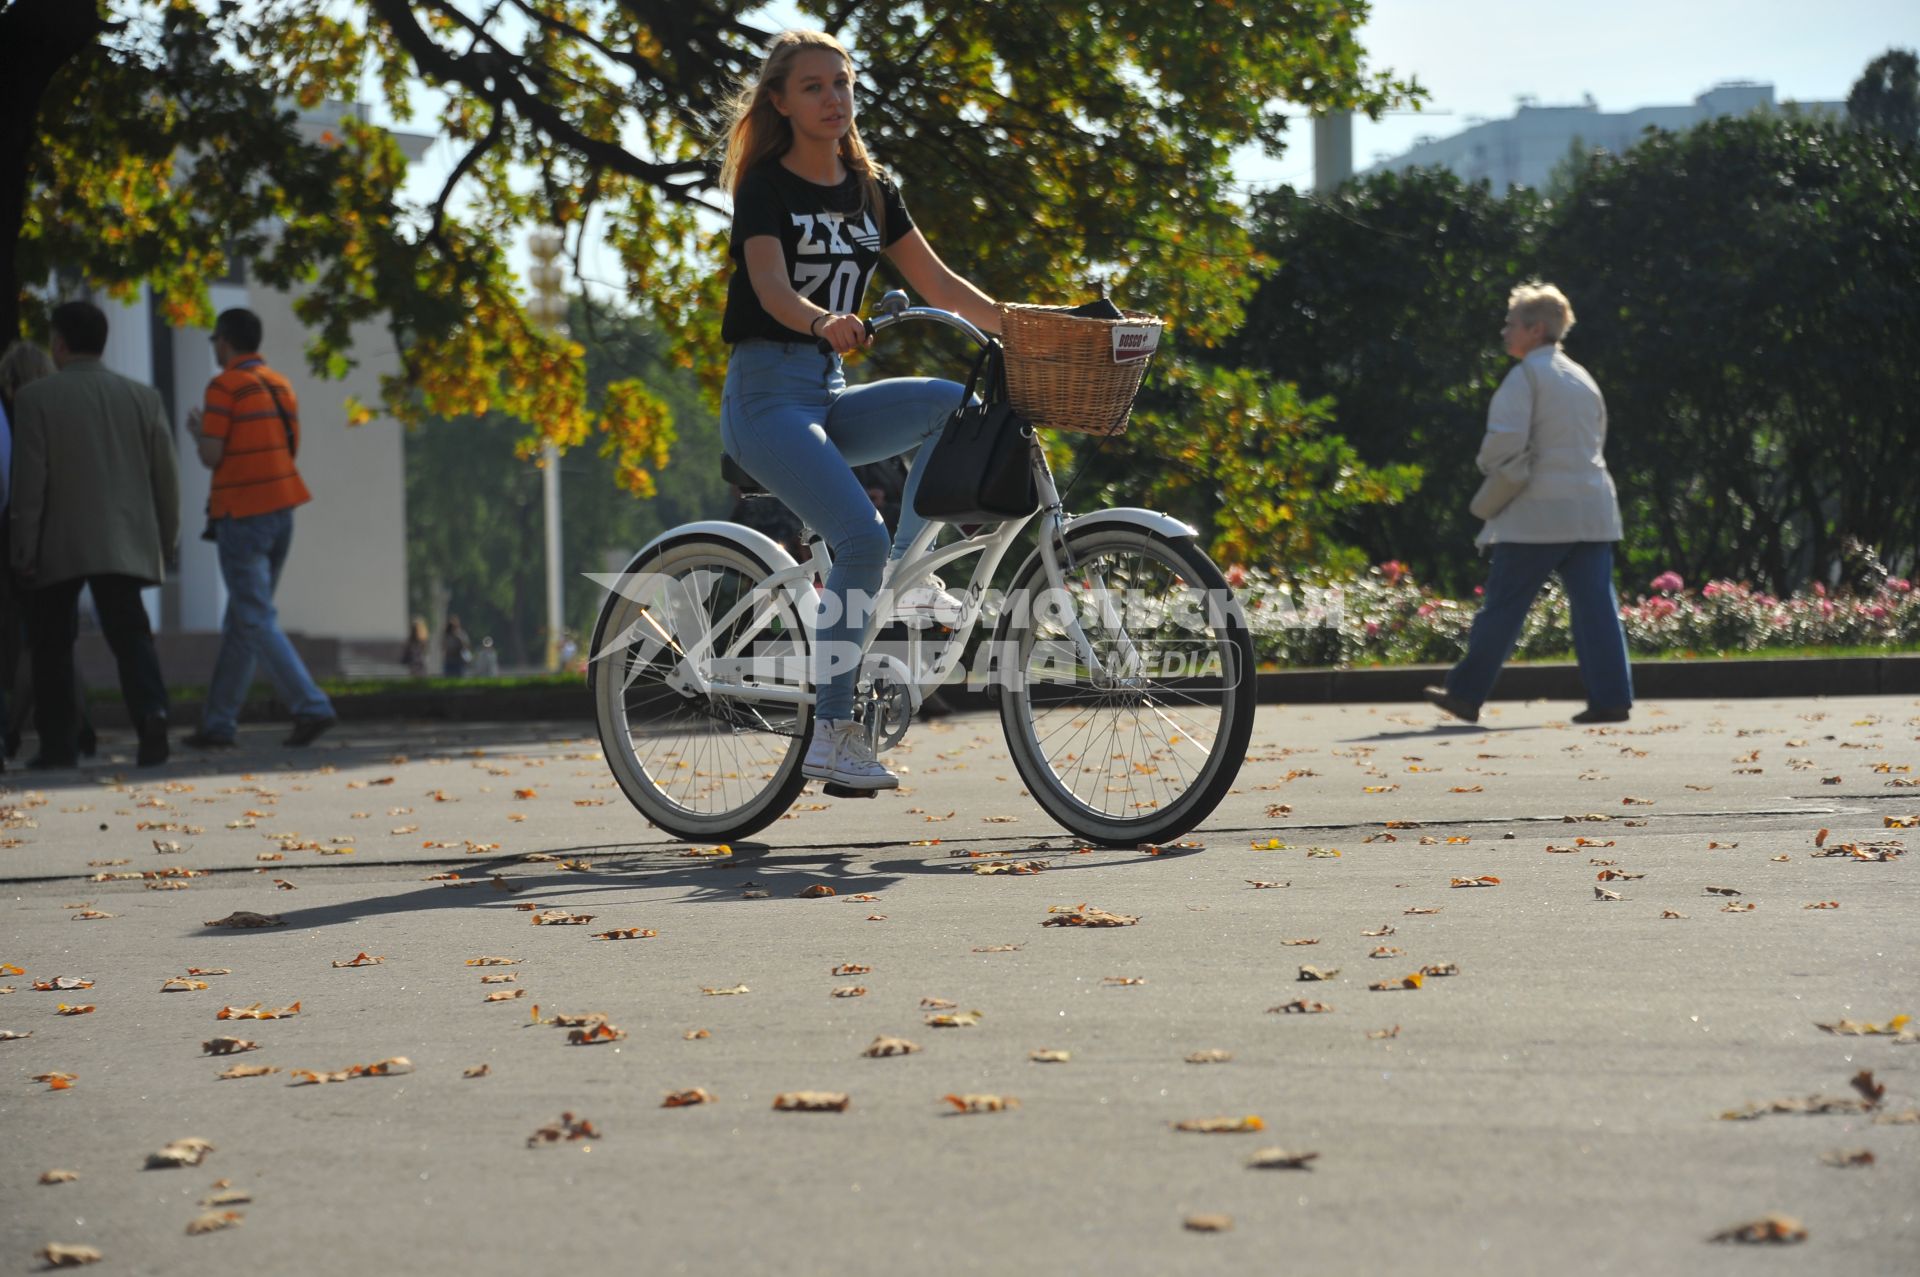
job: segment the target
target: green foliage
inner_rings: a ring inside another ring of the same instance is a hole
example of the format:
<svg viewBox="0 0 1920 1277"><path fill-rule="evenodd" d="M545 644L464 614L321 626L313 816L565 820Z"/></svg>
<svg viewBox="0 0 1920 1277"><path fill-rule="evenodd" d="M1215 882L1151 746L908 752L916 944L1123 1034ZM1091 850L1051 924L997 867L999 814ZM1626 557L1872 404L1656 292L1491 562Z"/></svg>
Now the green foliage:
<svg viewBox="0 0 1920 1277"><path fill-rule="evenodd" d="M1366 465L1418 464L1403 501L1342 511L1331 532L1359 548L1368 561L1403 560L1423 578L1459 590L1481 575L1470 544L1477 529L1463 507L1479 478L1472 462L1485 422L1486 403L1507 365L1496 336L1509 288L1528 273L1540 211L1536 197L1522 190L1504 199L1438 169L1364 177L1325 197L1283 189L1260 198L1251 213L1255 247L1275 263L1248 305L1245 323L1222 353L1239 365L1294 380L1309 398L1331 397L1330 421Z"/></svg>
<svg viewBox="0 0 1920 1277"><path fill-rule="evenodd" d="M444 609L459 615L474 645L491 634L506 666L540 665L545 653L545 565L542 478L525 425L499 412L473 419L426 421L410 431L405 444L410 604L416 615L438 619ZM573 325L583 335L588 391L597 398L635 380L656 387L675 419L678 441L654 499L642 501L615 483L616 449L575 449L561 458L563 616L576 634L588 634L603 593L581 573L618 570L641 545L665 527L698 518L726 516L728 491L718 475L718 424L701 402L691 376L667 368L660 337L632 318L594 313L576 304Z"/></svg>
<svg viewBox="0 0 1920 1277"><path fill-rule="evenodd" d="M1920 141L1920 59L1912 49L1890 49L1869 64L1850 92L1847 101L1848 115L1858 126L1880 130L1895 139L1910 145Z"/></svg>
<svg viewBox="0 0 1920 1277"><path fill-rule="evenodd" d="M1537 261L1573 298L1581 320L1568 344L1608 396L1611 426L1608 455L1622 491L1629 561L1643 569L1758 581L1779 592L1845 568L1848 542L1879 547L1898 569L1911 569L1920 546L1920 472L1903 462L1920 434L1920 313L1912 291L1920 273L1920 156L1883 134L1788 118L1751 117L1713 122L1680 134L1654 133L1624 156L1595 158L1543 230Z"/></svg>
<svg viewBox="0 0 1920 1277"><path fill-rule="evenodd" d="M776 16L771 6L734 0L374 0L347 8L324 0L99 0L121 29L65 70L42 111L28 264L71 266L100 284L162 283L182 315L205 311L205 283L237 255L271 282L301 278L316 370L341 369L351 321L388 314L404 364L378 406L406 421L502 412L566 447L597 436L613 445L617 479L645 495L668 452L673 418L643 382L627 381L589 399L575 349L528 324L505 264L506 245L535 222L561 226L571 254L601 235L621 254L627 291L668 338L670 358L715 390L725 364L717 333L724 276L712 147L719 105L738 79L756 70ZM898 172L917 218L944 257L999 296L1052 300L1109 287L1133 306L1165 315L1201 346L1232 330L1248 287L1249 246L1227 189L1230 151L1249 142L1277 151L1285 138L1282 105L1379 111L1419 90L1367 67L1358 38L1369 8L1358 0L1214 0L1189 6L1109 0L1070 4L802 0L797 12L844 37L861 58L863 131L880 159ZM438 197L421 206L399 196L405 163L379 134L347 121L318 143L298 137L280 102L355 101L374 85L396 120L412 121L431 88L430 118L462 153ZM253 183L217 183L205 200L173 158L228 157ZM96 249L119 219L139 222L139 252ZM883 372L920 366L923 347L903 341L875 362ZM285 228L270 246L252 241L248 229L277 219ZM77 0L12 0L11 8L48 9ZM21 55L0 47L0 82ZM123 138L122 118L146 130Z"/></svg>

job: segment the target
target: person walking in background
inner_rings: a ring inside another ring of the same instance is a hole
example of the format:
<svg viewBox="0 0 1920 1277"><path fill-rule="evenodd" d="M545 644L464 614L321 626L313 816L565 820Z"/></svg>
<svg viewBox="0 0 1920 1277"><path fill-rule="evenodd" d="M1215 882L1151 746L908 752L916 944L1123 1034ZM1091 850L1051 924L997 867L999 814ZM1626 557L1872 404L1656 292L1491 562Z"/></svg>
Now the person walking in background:
<svg viewBox="0 0 1920 1277"><path fill-rule="evenodd" d="M1532 283L1513 289L1502 337L1506 352L1517 361L1494 395L1477 461L1488 480L1474 500L1474 513L1487 520L1476 544L1491 547L1491 567L1482 605L1472 624L1466 656L1448 673L1444 687L1426 689L1426 698L1449 715L1474 723L1520 633L1531 605L1551 575L1558 573L1568 597L1576 656L1589 704L1573 721L1584 724L1627 721L1632 703L1631 672L1613 584L1613 548L1623 535L1616 491L1603 456L1608 420L1603 396L1593 378L1560 347L1575 318L1567 296L1550 284Z"/></svg>
<svg viewBox="0 0 1920 1277"><path fill-rule="evenodd" d="M263 665L276 692L293 713L293 728L283 744L304 747L336 723L333 707L278 624L274 595L291 545L294 508L312 499L295 466L300 438L297 398L288 382L261 359L262 323L250 310L232 308L218 315L210 341L222 371L207 385L204 404L192 408L187 419L202 463L213 471L208 513L228 599L221 642L200 725L182 741L195 749L225 748L234 745L238 716L259 667Z"/></svg>
<svg viewBox="0 0 1920 1277"><path fill-rule="evenodd" d="M401 653L401 663L405 666L410 677L423 678L427 676L432 634L425 618L415 616L411 621L408 636Z"/></svg>
<svg viewBox="0 0 1920 1277"><path fill-rule="evenodd" d="M52 312L52 357L60 372L21 387L15 405L10 555L27 624L40 748L28 768L70 767L77 764L73 647L78 635L78 597L83 587L90 589L104 635L116 658L123 697L139 737L137 765L154 766L168 759L168 698L140 589L163 581L166 564L179 553L179 492L174 446L158 392L106 369L100 359L108 334L108 317L92 303L74 300Z"/></svg>
<svg viewBox="0 0 1920 1277"><path fill-rule="evenodd" d="M471 659L471 645L457 615L449 614L444 626L442 636L442 656L443 676L450 678L464 677Z"/></svg>
<svg viewBox="0 0 1920 1277"><path fill-rule="evenodd" d="M25 650L24 623L9 571L0 570L0 728L4 728L4 756L10 758L18 752L33 706L30 665L20 660ZM14 341L0 356L0 412L10 424L15 415L15 405L20 387L59 371L47 351L32 342ZM78 757L89 758L96 753L97 738L88 707L86 687L76 668L73 696L77 723L76 742ZM6 505L0 501L0 565L7 563L9 539ZM11 435L9 430L4 462L11 471Z"/></svg>
<svg viewBox="0 0 1920 1277"><path fill-rule="evenodd" d="M497 647L490 635L482 638L479 648L474 657L471 673L478 678L495 678L499 676L499 664Z"/></svg>

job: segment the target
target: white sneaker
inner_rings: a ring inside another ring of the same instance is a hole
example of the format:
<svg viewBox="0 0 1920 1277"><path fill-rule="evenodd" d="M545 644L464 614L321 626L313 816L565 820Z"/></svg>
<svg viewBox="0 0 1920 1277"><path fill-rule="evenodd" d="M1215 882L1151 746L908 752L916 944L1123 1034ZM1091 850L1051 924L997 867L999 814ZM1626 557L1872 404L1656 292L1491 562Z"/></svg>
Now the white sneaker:
<svg viewBox="0 0 1920 1277"><path fill-rule="evenodd" d="M876 760L870 748L864 726L855 720L816 720L802 768L804 776L863 790L893 789L898 785L897 777Z"/></svg>
<svg viewBox="0 0 1920 1277"><path fill-rule="evenodd" d="M914 628L921 628L934 623L956 629L964 619L966 608L964 601L946 590L944 582L938 576L933 576L903 592L895 600L894 614L897 619Z"/></svg>

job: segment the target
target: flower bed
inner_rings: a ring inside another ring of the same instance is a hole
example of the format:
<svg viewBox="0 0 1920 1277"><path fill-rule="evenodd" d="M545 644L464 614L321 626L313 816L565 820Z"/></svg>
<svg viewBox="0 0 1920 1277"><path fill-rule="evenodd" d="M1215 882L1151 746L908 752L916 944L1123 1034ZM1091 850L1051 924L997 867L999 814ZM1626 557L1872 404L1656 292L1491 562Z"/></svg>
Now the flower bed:
<svg viewBox="0 0 1920 1277"><path fill-rule="evenodd" d="M1419 586L1402 565L1391 561L1350 580L1317 585L1292 584L1267 573L1234 565L1226 575L1243 602L1260 660L1287 666L1336 666L1366 664L1452 663L1463 653L1478 601L1448 599ZM1831 592L1819 584L1782 600L1737 582L1715 581L1691 591L1676 573L1663 573L1620 609L1630 652L1640 655L1741 652L1832 647L1903 649L1920 645L1920 595L1906 579L1888 576L1870 593ZM1557 582L1549 585L1530 613L1515 652L1518 657L1554 657L1572 652L1568 604Z"/></svg>

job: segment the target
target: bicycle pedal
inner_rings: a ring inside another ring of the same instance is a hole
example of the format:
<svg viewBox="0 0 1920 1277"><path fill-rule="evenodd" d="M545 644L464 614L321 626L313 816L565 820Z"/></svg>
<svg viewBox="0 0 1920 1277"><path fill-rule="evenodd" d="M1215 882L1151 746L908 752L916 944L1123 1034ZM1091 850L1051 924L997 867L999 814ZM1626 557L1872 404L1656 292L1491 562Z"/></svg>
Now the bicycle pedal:
<svg viewBox="0 0 1920 1277"><path fill-rule="evenodd" d="M832 782L823 783L823 792L830 797L841 798L870 799L875 797L879 791L872 789L858 789Z"/></svg>

